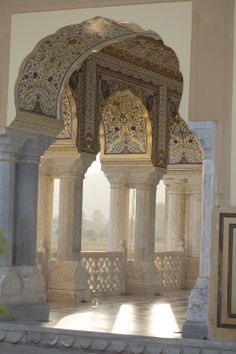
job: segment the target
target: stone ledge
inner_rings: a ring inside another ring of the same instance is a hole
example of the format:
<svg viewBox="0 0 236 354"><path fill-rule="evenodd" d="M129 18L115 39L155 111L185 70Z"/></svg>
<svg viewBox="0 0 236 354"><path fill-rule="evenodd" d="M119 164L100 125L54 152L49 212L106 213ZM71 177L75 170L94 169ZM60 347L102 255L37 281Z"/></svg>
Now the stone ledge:
<svg viewBox="0 0 236 354"><path fill-rule="evenodd" d="M7 307L9 314L6 319L0 316L0 321L19 320L31 320L44 321L48 321L49 315L49 305L47 304L20 304L14 305L8 305Z"/></svg>
<svg viewBox="0 0 236 354"><path fill-rule="evenodd" d="M52 348L57 349L56 353L77 353L81 354L85 352L90 352L99 354L103 352L107 354L121 353L138 354L181 354L226 354L236 354L236 343L205 340L175 339L169 339L129 335L125 335L106 333L63 330L57 329L41 328L37 326L32 327L28 325L18 324L0 323L0 342L7 344L19 344L15 348L25 347L24 353L30 352L34 346L38 353L47 354L50 352L54 352Z"/></svg>

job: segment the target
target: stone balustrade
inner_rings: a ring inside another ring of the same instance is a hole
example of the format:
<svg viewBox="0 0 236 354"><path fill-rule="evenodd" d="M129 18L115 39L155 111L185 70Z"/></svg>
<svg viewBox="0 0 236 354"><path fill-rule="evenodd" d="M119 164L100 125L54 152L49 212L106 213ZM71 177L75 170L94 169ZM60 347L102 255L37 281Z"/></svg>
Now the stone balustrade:
<svg viewBox="0 0 236 354"><path fill-rule="evenodd" d="M185 269L184 253L181 251L166 251L164 252L155 252L154 256L154 260L158 270L163 291L164 290L179 289L183 288L184 283Z"/></svg>
<svg viewBox="0 0 236 354"><path fill-rule="evenodd" d="M90 289L94 295L117 295L126 293L126 278L127 266L125 260L126 256L124 252L103 252L81 252L81 256L80 260L82 265L88 273L89 277L88 281ZM154 260L158 270L162 287L163 290L180 289L183 287L185 268L184 255L182 251L171 251L167 252L154 252ZM40 270L44 269L44 277L45 275L45 267L42 263L41 251L38 254L38 266ZM52 266L53 262L49 262L51 271L53 267Z"/></svg>
<svg viewBox="0 0 236 354"><path fill-rule="evenodd" d="M112 295L125 293L126 273L125 254L122 252L81 252L81 262L84 267L87 271L89 275L89 279L88 281L90 289L94 294L98 295L107 294Z"/></svg>

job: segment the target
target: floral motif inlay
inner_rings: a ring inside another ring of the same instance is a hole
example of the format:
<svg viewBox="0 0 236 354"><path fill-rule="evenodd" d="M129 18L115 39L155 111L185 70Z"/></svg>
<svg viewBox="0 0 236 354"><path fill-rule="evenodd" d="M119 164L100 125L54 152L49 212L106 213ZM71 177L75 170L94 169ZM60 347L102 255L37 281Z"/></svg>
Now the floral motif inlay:
<svg viewBox="0 0 236 354"><path fill-rule="evenodd" d="M70 139L72 135L72 117L71 108L68 96L66 92L66 90L63 95L62 102L62 115L64 123L64 127L63 131L59 134L58 138L63 139Z"/></svg>
<svg viewBox="0 0 236 354"><path fill-rule="evenodd" d="M129 62L145 67L150 70L151 69L152 71L162 73L167 76L174 77L182 82L182 76L179 70L179 64L178 59L176 55L172 49L164 45L163 41L160 40L158 41L153 38L149 38L141 36L137 36L136 38L130 38L126 40L119 43L112 44L112 45L106 48L102 51L110 55L114 55Z"/></svg>
<svg viewBox="0 0 236 354"><path fill-rule="evenodd" d="M102 112L102 118L104 126L105 142L105 154L141 154L146 152L147 136L145 117L146 114L145 109L136 97L128 91L122 92L119 91L109 99Z"/></svg>
<svg viewBox="0 0 236 354"><path fill-rule="evenodd" d="M189 129L186 123L178 114L173 120L170 126L170 130L169 153L169 164L185 164L202 163L202 154L198 142Z"/></svg>
<svg viewBox="0 0 236 354"><path fill-rule="evenodd" d="M182 76L179 70L179 65L178 60L173 50L165 46L159 38L155 39L148 37L145 30L140 29L138 30L128 24L118 23L113 20L98 17L83 22L80 24L67 26L58 30L57 32L43 39L26 59L23 65L18 82L17 108L21 110L48 116L54 118L58 117L57 108L62 86L65 80L67 74L76 62L80 65L79 59L87 52L91 51L99 45L104 46L109 45L107 50L123 60L141 66L145 69L159 73L179 83L182 83ZM110 46L111 41L119 40L119 44Z"/></svg>
<svg viewBox="0 0 236 354"><path fill-rule="evenodd" d="M55 33L42 40L28 57L20 76L18 90L18 104L20 109L57 118L57 102L60 92L62 83L67 72L76 61L80 58L83 53L104 42L110 39L131 34L133 33L129 28L114 21L98 17L91 20L85 21L80 24L67 26L62 28Z"/></svg>

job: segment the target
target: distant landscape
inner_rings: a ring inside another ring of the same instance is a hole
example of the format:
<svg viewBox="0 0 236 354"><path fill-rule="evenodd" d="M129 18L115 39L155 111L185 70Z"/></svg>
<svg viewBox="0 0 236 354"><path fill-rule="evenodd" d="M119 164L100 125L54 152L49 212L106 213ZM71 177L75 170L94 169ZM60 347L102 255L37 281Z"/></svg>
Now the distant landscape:
<svg viewBox="0 0 236 354"><path fill-rule="evenodd" d="M83 195L82 233L82 251L106 251L108 248L108 234L109 216L110 194L110 188L109 183L101 169L99 160L97 159L88 170L84 180ZM164 246L164 215L165 203L164 186L161 181L157 189L156 220L155 245L157 250L161 250ZM57 243L58 237L58 216L56 212L54 212L53 223L53 255L56 256ZM133 217L135 213L130 212L129 218L131 238L130 236L129 248L133 248L134 222ZM58 203L58 196L54 202Z"/></svg>

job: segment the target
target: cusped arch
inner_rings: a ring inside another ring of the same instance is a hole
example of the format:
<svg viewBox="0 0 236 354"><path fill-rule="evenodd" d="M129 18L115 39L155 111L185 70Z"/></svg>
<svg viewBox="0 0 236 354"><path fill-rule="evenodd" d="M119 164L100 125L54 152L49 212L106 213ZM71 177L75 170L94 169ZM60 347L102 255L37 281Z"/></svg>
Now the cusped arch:
<svg viewBox="0 0 236 354"><path fill-rule="evenodd" d="M103 108L101 116L102 119L100 129L101 153L102 159L109 157L110 159L117 158L122 159L122 154L124 159L132 158L132 155L136 155L136 158L145 158L151 160L152 140L152 132L151 123L148 116L148 112L146 108L139 98L134 95L129 89L124 91L119 91L110 96Z"/></svg>
<svg viewBox="0 0 236 354"><path fill-rule="evenodd" d="M176 74L182 86L182 76L179 70L179 62L173 50L165 46L159 36L153 32L144 30L137 25L124 23L118 23L112 20L100 17L96 17L78 24L67 26L60 29L55 33L46 37L39 42L31 54L28 55L22 64L16 85L15 93L16 109L17 114L16 119L13 123L14 127L24 126L27 130L27 123L31 130L35 130L39 132L45 132L45 127L55 133L61 131L63 127L61 110L64 91L73 71L78 70L84 60L91 54L117 42L122 42L137 37L140 43L136 46L137 54L142 47L145 41L153 41L149 46L149 50L158 52L158 55L153 56L165 73L171 72L171 76L175 71L174 79L176 79ZM147 58L147 53L142 50L142 56ZM160 59L165 57L165 61ZM115 46L114 50L118 51Z"/></svg>

